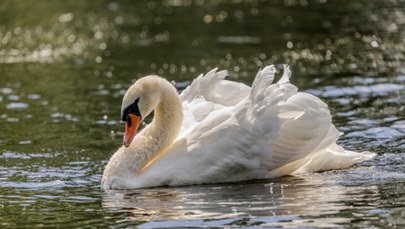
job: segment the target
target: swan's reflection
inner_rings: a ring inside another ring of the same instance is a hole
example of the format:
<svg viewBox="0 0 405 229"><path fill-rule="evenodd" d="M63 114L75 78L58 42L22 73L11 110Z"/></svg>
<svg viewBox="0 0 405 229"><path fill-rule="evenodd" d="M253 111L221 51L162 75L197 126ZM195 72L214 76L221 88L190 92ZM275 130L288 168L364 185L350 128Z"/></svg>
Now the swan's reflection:
<svg viewBox="0 0 405 229"><path fill-rule="evenodd" d="M323 218L330 218L331 223L346 222L350 219L339 213L352 208L354 203L363 198L378 198L378 187L372 186L340 185L336 179L341 176L336 173L311 174L299 177L286 177L276 180L239 183L193 186L158 188L129 191L110 191L103 197L102 206L106 211L123 212L129 216L125 220L132 221L180 220L239 218L247 217L252 218L267 218L285 216L290 216L294 219Z"/></svg>

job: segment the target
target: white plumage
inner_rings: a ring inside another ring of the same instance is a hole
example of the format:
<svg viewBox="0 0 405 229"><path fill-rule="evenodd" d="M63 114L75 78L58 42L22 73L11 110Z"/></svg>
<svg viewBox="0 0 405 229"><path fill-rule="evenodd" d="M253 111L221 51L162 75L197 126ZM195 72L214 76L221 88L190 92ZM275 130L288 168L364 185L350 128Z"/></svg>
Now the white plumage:
<svg viewBox="0 0 405 229"><path fill-rule="evenodd" d="M258 72L251 87L235 82L225 80L227 72L214 69L204 76L200 75L178 96L168 82L160 77L149 76L139 80L128 91L124 97L123 108L139 97L140 111L144 117L155 108L155 120L138 134L128 148L122 147L113 155L103 174L102 187L106 189L128 189L166 185L179 185L237 181L253 179L272 178L291 174L345 168L362 161L372 158L375 154L367 152L359 153L345 150L335 143L340 134L331 122L331 116L326 104L316 97L307 93L299 92L295 86L288 81L291 75L289 67L285 65L283 77L278 82L273 83L276 70L274 66L267 66ZM150 99L159 97L156 102L142 102L143 98ZM156 104L151 107L144 104Z"/></svg>

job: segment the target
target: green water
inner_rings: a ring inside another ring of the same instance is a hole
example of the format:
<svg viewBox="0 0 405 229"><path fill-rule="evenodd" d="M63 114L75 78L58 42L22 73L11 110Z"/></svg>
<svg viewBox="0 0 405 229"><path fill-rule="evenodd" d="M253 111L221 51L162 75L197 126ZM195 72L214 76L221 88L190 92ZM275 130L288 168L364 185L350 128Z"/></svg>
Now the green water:
<svg viewBox="0 0 405 229"><path fill-rule="evenodd" d="M161 1L85 1L5 0L0 3L0 228L23 227L139 227L143 228L168 227L255 227L345 227L400 228L405 226L405 66L405 2L400 0L384 1L320 1L300 0L270 1L171 0ZM336 127L345 134L339 142L348 149L374 151L379 155L374 159L348 169L272 180L254 181L240 183L103 192L99 185L103 168L112 154L122 144L123 128L119 115L122 96L132 81L144 75L158 74L176 82L179 92L196 76L215 67L229 70L231 79L250 84L260 66L289 63L293 72L292 82L302 90L318 96L329 104Z"/></svg>

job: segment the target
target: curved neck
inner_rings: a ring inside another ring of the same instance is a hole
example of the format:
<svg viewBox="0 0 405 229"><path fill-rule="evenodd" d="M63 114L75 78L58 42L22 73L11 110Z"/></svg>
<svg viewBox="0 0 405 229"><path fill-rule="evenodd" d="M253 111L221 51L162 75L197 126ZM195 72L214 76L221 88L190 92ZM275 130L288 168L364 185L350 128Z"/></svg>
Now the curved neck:
<svg viewBox="0 0 405 229"><path fill-rule="evenodd" d="M132 162L133 168L137 173L159 154L166 152L175 139L176 139L181 128L183 117L182 107L180 99L176 90L168 81L161 79L159 86L155 89L160 91L160 96L158 105L154 109L154 117L151 123L141 131L127 150L130 151L131 158L129 158Z"/></svg>

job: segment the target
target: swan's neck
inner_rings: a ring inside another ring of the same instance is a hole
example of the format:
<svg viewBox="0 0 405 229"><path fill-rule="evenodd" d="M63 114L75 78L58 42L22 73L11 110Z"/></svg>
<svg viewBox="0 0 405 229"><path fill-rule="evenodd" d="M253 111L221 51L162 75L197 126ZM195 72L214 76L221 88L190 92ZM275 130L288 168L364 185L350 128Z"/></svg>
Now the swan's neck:
<svg viewBox="0 0 405 229"><path fill-rule="evenodd" d="M154 117L152 121L134 140L130 147L126 149L130 155L128 159L132 165L135 172L139 173L141 169L151 161L157 154L164 153L178 136L183 118L182 106L176 90L170 83L163 79L159 88L156 89L161 91L159 102L154 111Z"/></svg>

